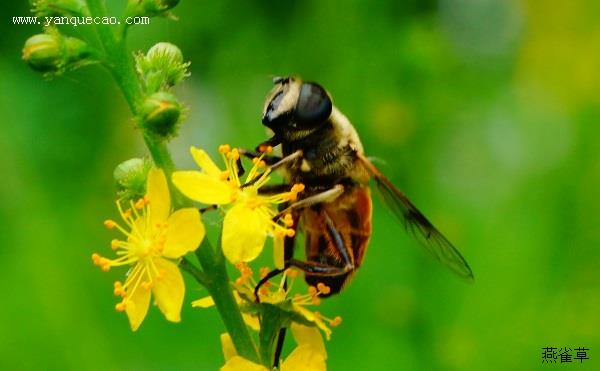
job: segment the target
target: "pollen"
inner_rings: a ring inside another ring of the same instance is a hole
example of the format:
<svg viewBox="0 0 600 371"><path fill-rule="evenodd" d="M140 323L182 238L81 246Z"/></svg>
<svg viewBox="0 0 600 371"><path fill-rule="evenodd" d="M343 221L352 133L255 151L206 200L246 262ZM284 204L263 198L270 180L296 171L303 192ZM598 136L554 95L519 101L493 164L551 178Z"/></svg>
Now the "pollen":
<svg viewBox="0 0 600 371"><path fill-rule="evenodd" d="M113 229L117 224L115 221L108 219L103 222L104 226L109 229Z"/></svg>
<svg viewBox="0 0 600 371"><path fill-rule="evenodd" d="M113 250L117 250L120 244L120 241L116 239L113 239L111 242L111 249Z"/></svg>
<svg viewBox="0 0 600 371"><path fill-rule="evenodd" d="M286 236L289 237L294 237L295 235L295 230L291 229L287 229L286 232Z"/></svg>
<svg viewBox="0 0 600 371"><path fill-rule="evenodd" d="M220 145L218 148L219 153L224 154L226 154L231 151L231 147L227 144L222 144L224 145Z"/></svg>

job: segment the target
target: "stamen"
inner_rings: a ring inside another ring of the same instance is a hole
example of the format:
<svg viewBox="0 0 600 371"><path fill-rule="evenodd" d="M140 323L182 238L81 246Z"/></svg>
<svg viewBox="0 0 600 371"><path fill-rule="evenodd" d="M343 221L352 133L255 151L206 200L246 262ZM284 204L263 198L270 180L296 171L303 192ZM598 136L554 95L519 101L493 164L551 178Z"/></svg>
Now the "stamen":
<svg viewBox="0 0 600 371"><path fill-rule="evenodd" d="M273 151L273 147L269 145L263 145L265 144L258 146L258 151L262 153L271 153Z"/></svg>
<svg viewBox="0 0 600 371"><path fill-rule="evenodd" d="M218 147L218 151L222 154L226 154L231 151L231 147L227 144L223 144Z"/></svg>
<svg viewBox="0 0 600 371"><path fill-rule="evenodd" d="M120 241L116 239L113 239L111 242L111 248L112 250L116 250L118 249L120 245Z"/></svg>
<svg viewBox="0 0 600 371"><path fill-rule="evenodd" d="M332 327L336 327L340 325L342 321L342 317L338 316L337 316L330 322L330 326Z"/></svg>
<svg viewBox="0 0 600 371"><path fill-rule="evenodd" d="M318 290L320 294L324 294L325 295L329 294L331 290L330 287L329 287L321 282L320 281L317 285L317 290Z"/></svg>
<svg viewBox="0 0 600 371"><path fill-rule="evenodd" d="M286 236L289 237L294 237L295 235L295 230L291 229L287 229L286 232Z"/></svg>
<svg viewBox="0 0 600 371"><path fill-rule="evenodd" d="M143 198L141 198L136 201L135 206L136 209L140 210L145 206L145 202Z"/></svg>
<svg viewBox="0 0 600 371"><path fill-rule="evenodd" d="M115 307L116 311L121 312L125 311L126 309L126 304L125 300L121 302L116 304Z"/></svg>
<svg viewBox="0 0 600 371"><path fill-rule="evenodd" d="M115 221L108 219L103 222L104 226L109 229L113 229L117 224Z"/></svg>

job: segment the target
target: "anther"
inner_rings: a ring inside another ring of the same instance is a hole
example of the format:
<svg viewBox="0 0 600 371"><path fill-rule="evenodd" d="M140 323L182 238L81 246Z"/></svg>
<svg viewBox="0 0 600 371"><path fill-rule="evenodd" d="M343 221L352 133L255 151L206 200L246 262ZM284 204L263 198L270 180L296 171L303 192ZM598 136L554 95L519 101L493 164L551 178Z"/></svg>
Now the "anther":
<svg viewBox="0 0 600 371"><path fill-rule="evenodd" d="M127 209L123 214L123 218L126 219L127 219L131 218L132 214L132 210L131 209Z"/></svg>
<svg viewBox="0 0 600 371"><path fill-rule="evenodd" d="M103 222L105 223L103 223L106 228L111 229L115 227L117 223L112 220L108 219Z"/></svg>
<svg viewBox="0 0 600 371"><path fill-rule="evenodd" d="M125 311L126 307L126 305L125 301L118 303L115 305L115 309L119 312L121 312Z"/></svg>
<svg viewBox="0 0 600 371"><path fill-rule="evenodd" d="M259 271L259 274L261 279L265 277L269 272L270 271L269 268L265 267L261 267Z"/></svg>
<svg viewBox="0 0 600 371"><path fill-rule="evenodd" d="M317 285L317 288L319 292L326 295L330 293L331 290L330 287L329 287L321 282L320 281Z"/></svg>
<svg viewBox="0 0 600 371"><path fill-rule="evenodd" d="M317 293L318 292L316 287L312 286L309 286L308 288L308 292L311 296L315 296Z"/></svg>
<svg viewBox="0 0 600 371"><path fill-rule="evenodd" d="M230 152L231 148L228 144L223 144L218 147L218 151L223 154Z"/></svg>
<svg viewBox="0 0 600 371"><path fill-rule="evenodd" d="M233 148L227 155L228 158L236 161L240 158L239 151L237 148Z"/></svg>
<svg viewBox="0 0 600 371"><path fill-rule="evenodd" d="M135 204L135 208L139 210L143 208L145 206L145 202L143 198L141 198L137 200Z"/></svg>
<svg viewBox="0 0 600 371"><path fill-rule="evenodd" d="M92 256L92 260L95 265L99 265L102 258L99 254L95 253L93 253Z"/></svg>
<svg viewBox="0 0 600 371"><path fill-rule="evenodd" d="M340 325L342 321L342 318L340 316L336 316L330 323L331 328L332 327L336 327Z"/></svg>
<svg viewBox="0 0 600 371"><path fill-rule="evenodd" d="M289 237L294 237L295 235L295 230L291 229L287 229L286 232L286 236Z"/></svg>
<svg viewBox="0 0 600 371"><path fill-rule="evenodd" d="M147 290L153 287L153 283L150 281L145 281L141 283L142 288L146 290Z"/></svg>
<svg viewBox="0 0 600 371"><path fill-rule="evenodd" d="M273 147L269 145L263 145L265 144L258 146L258 151L262 153L271 153L273 151Z"/></svg>
<svg viewBox="0 0 600 371"><path fill-rule="evenodd" d="M114 250L118 249L120 242L119 240L115 239L114 238L111 242L111 249Z"/></svg>

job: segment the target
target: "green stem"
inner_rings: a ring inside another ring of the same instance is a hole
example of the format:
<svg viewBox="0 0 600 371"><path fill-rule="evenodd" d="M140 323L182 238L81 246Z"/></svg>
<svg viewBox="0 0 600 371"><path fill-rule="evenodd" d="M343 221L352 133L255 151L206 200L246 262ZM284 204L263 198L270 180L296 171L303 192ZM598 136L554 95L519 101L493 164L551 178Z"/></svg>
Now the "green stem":
<svg viewBox="0 0 600 371"><path fill-rule="evenodd" d="M253 362L259 362L258 353L246 326L242 318L240 310L233 295L220 246L217 255L206 237L201 246L195 251L203 269L203 273L186 260L182 260L183 269L191 273L199 283L207 287L214 301L219 313L239 355ZM110 25L97 25L96 27L106 58L105 63L124 95L133 114L137 115L138 105L143 99L143 94L136 73L131 55L127 49L124 37L117 39ZM164 141L157 140L148 135L144 135L144 140L153 160L156 165L164 170L168 178L175 208L185 206L189 206L187 202L171 183L171 174L175 168L172 158ZM93 17L105 17L107 13L104 0L87 0L88 6Z"/></svg>
<svg viewBox="0 0 600 371"><path fill-rule="evenodd" d="M259 363L259 357L255 346L244 322L239 307L234 298L232 290L219 243L217 255L205 237L204 243L196 250L196 255L204 271L210 279L209 285L207 287L214 301L219 313L239 355L255 363Z"/></svg>

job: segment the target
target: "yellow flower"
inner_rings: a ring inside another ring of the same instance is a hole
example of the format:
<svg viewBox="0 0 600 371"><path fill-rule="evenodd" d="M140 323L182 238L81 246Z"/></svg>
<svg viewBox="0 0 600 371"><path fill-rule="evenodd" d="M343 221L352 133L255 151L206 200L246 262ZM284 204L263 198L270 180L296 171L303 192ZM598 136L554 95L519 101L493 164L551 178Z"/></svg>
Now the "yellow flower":
<svg viewBox="0 0 600 371"><path fill-rule="evenodd" d="M291 328L294 337L298 345L286 359L282 361L279 370L284 371L322 371L326 370L326 365L325 361L327 357L322 339L319 332L314 328L293 324ZM222 347L226 362L220 371L269 371L266 367L252 362L238 355L234 347L229 334L225 333L221 335Z"/></svg>
<svg viewBox="0 0 600 371"><path fill-rule="evenodd" d="M342 319L339 315L334 318L330 318L323 316L320 312L310 310L308 306L316 306L320 305L320 296L330 292L330 288L321 282L316 286L309 286L308 293L304 294L289 295L294 285L296 279L298 275L298 271L293 269L288 269L283 274L279 284L273 285L270 281L265 283L258 291L259 298L261 303L267 303L275 305L291 303L290 309L299 314L308 321L314 323L325 335L328 341L332 333L331 327L335 327L341 324ZM241 276L235 281L235 288L240 294L239 296L253 302L255 301L254 294L254 289L257 284L253 277L252 270L245 264L241 263L236 266L241 271ZM262 268L260 274L262 278L268 273L268 268ZM291 278L287 290L284 284L286 277Z"/></svg>
<svg viewBox="0 0 600 371"><path fill-rule="evenodd" d="M123 298L116 306L117 311L125 311L133 331L137 330L147 314L152 293L159 309L169 321L179 322L185 289L182 276L176 264L170 259L176 259L197 248L206 234L198 210L194 208L181 209L171 213L170 199L166 177L161 169L151 168L147 178L147 191L146 196L134 203L130 201L131 207L124 211L121 204L116 202L125 227L112 220L104 221L105 226L110 229L116 228L125 235L126 240L112 239L111 246L116 252L117 258L109 259L96 254L92 255L93 262L104 271L117 266L130 266L125 283L114 282L114 294Z"/></svg>
<svg viewBox="0 0 600 371"><path fill-rule="evenodd" d="M223 223L222 240L223 253L229 261L235 264L241 262L248 262L254 259L261 253L267 236L285 235L294 236L294 230L289 228L292 224L291 215L279 220L274 220L278 214L273 205L295 200L298 194L304 187L300 184L292 186L289 192L266 196L259 194L259 189L269 181L271 171L260 158L253 160L254 164L243 184L238 175L239 150L223 145L219 149L227 168L223 171L218 168L205 151L192 146L191 153L201 171L178 171L174 173L172 178L173 182L183 194L191 199L205 204L227 206Z"/></svg>

